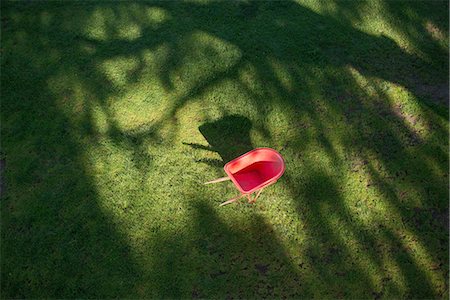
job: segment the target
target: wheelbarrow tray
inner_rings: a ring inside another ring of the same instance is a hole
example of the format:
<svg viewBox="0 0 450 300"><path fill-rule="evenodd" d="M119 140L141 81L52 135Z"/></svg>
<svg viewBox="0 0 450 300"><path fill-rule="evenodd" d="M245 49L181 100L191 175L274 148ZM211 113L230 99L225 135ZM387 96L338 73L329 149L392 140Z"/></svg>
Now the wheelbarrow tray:
<svg viewBox="0 0 450 300"><path fill-rule="evenodd" d="M284 162L280 154L275 150L268 148L257 148L242 155L227 163L223 168L236 187L242 194L250 194L275 182L281 177L285 170Z"/></svg>

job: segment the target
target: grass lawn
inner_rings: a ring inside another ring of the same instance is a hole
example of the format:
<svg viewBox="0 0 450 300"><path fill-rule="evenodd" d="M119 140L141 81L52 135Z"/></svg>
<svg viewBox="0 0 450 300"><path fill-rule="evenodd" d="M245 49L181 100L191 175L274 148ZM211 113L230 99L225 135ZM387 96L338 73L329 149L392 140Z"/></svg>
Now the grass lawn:
<svg viewBox="0 0 450 300"><path fill-rule="evenodd" d="M181 2L13 2L1 1L1 278L1 298L449 298L448 91L448 1L343 1L225 2L204 0ZM224 176L223 164L255 147L271 147L283 154L287 170L279 182L264 191L254 206L243 201L222 207L218 204L239 194L230 182L204 186L205 181Z"/></svg>

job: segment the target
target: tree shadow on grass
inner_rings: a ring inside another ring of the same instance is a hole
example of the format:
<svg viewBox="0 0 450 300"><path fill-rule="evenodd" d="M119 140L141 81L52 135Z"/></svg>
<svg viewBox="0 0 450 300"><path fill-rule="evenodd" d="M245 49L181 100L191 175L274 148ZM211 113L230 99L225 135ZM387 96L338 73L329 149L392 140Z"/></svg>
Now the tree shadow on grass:
<svg viewBox="0 0 450 300"><path fill-rule="evenodd" d="M305 234L315 236L315 240L305 251L306 255L315 266L321 280L341 297L349 297L348 291L341 287L348 284L353 280L356 286L358 282L364 286L363 294L358 295L362 298L395 297L402 293L396 283L398 277L403 278L408 286L408 294L404 296L426 298L430 295L437 297L444 296L435 292L432 287L429 278L418 263L400 237L395 235L387 224L380 224L376 227L365 224L364 219L367 210L371 210L376 205L360 201L356 208L349 209L338 188L340 180L331 178L322 171L310 166L311 170L309 177L304 179L301 187L297 187L292 190L297 200L296 205L301 218L309 225L305 229ZM395 264L399 267L396 273L385 272L387 257L393 257ZM376 276L368 277L366 272L367 268L375 271Z"/></svg>
<svg viewBox="0 0 450 300"><path fill-rule="evenodd" d="M256 212L248 214L252 219L234 224L228 224L222 220L217 211L201 199L195 199L190 204L193 224L177 236L161 233L149 239L162 255L156 260L152 268L160 271L151 277L151 281L155 283L153 292L155 296L165 298L285 298L312 297L315 293L314 286L310 286L304 282L296 267L292 264L270 225Z"/></svg>
<svg viewBox="0 0 450 300"><path fill-rule="evenodd" d="M2 131L2 146L6 149L6 159L8 163L5 175L9 192L2 196L1 206L2 224L2 241L1 245L2 263L1 289L3 298L33 298L37 297L66 298L85 298L126 297L134 284L132 278L140 277L140 271L131 257L131 250L126 236L119 232L110 215L103 211L98 202L99 196L95 187L93 178L90 174L87 159L74 130L72 121L57 108L53 95L47 91L47 84L42 72L52 72L51 68L44 71L36 69L27 62L27 58L17 54L16 59L11 65L28 71L16 73L6 69L2 72L2 126L8 127L7 131ZM7 88L13 82L27 91L17 96L15 88ZM38 73L44 78L35 80Z"/></svg>
<svg viewBox="0 0 450 300"><path fill-rule="evenodd" d="M379 297L383 290L375 282L390 282L371 278L364 265L374 266L377 276L385 276L382 259L393 256L404 279L407 296L438 297L425 273L411 257L412 249L406 249L400 233L382 229L377 233L364 227L343 203L338 189L345 182L335 182L312 166L304 184L300 172L286 171L287 185L300 215L304 210L309 238L318 240L309 244L305 259L310 266L303 274L304 285L297 285L298 271L262 219L258 217L246 227L229 229L205 203L194 204L193 220L198 224L185 242L166 233L155 237L157 243L152 270L145 270L132 257L126 237L99 206L86 140L101 139L103 134L124 150L133 152L135 167L151 164L151 157L146 155L146 143L159 143L158 130L191 100L226 80L233 82L255 108L252 124L247 117L233 115L202 125L199 129L211 147L223 160L205 161L218 167L252 148L249 129L271 117L267 107L282 106L292 129L289 141L272 135L271 142L282 144L291 165L302 163L301 151L318 140L336 168L346 169L347 158L339 157L329 134L335 125L350 126L350 134L336 135L340 145L363 161L380 161L381 167L367 164L376 189L396 212L398 220L407 219L405 226L425 249L427 259L442 261L441 269L448 268L448 237L441 227L425 231L413 221L410 205L398 196L398 186L419 194L423 201L419 225L433 218L432 208L439 214L448 207L448 195L443 180L434 173L433 162L441 172L449 171L446 150L427 149L427 140L417 142L408 122L414 122L399 108L389 107L389 96L369 84L363 85L355 79L355 73L396 83L411 92L419 105L426 104L432 111L421 114L426 124L432 113L448 116L439 103L448 96L434 93L433 78L446 83L449 77L440 72L448 69L447 57L442 67L428 71L430 59L434 66L443 55L431 37L424 40L432 45L427 60L407 52L387 37L371 35L355 29L350 24L318 14L294 2L252 2L246 3L212 2L207 4L162 2L132 4L96 3L2 3L2 45L2 136L7 168L6 173L8 194L2 198L2 291L8 297L124 297L136 294L136 277L154 278L156 283L155 297L188 296L197 297L226 296L223 286L228 286L232 296L245 297L283 295L287 297L345 297L342 287L361 287L353 295ZM158 68L158 77L167 92L176 91L162 116L137 131L122 129L108 103L112 95L121 96L127 86L138 82L146 70ZM199 32L237 48L240 56L234 61L226 61L212 44L195 41L186 49L188 39ZM115 58L130 58L137 63L125 76L124 83L117 82L99 66ZM357 265L351 264L352 249L332 227L333 218L352 236L366 260ZM133 40L118 38L120 22L124 16L140 26L141 36ZM222 66L206 70L199 61L190 62L188 75L184 64L194 50ZM145 8L159 8L170 16L165 22L147 24ZM85 31L93 19L104 20L105 38L88 37ZM168 55L160 59L156 67L144 59L144 52L167 48ZM108 130L99 133L94 124L96 109L104 113ZM446 126L431 124L432 138L448 139ZM50 82L55 76L62 82L68 81L69 90L50 91ZM186 249L194 249L196 259L179 267L175 259L186 260ZM242 75L250 67L259 86L249 85ZM391 8L394 16L413 5L405 2ZM400 254L391 256L378 246L380 241ZM79 89L85 90L80 104L70 103ZM392 286L386 295L401 296L400 287ZM407 170L424 176L403 176ZM423 45L417 34L415 43L420 49ZM187 76L205 70L206 76ZM313 292L308 286L320 286Z"/></svg>

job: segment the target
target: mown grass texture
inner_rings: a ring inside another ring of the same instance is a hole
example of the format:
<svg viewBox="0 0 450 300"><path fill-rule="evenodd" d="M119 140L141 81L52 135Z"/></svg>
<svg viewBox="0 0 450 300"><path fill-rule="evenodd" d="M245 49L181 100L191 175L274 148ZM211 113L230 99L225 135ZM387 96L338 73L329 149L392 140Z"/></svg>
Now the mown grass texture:
<svg viewBox="0 0 450 300"><path fill-rule="evenodd" d="M60 298L265 298L448 298L448 1L376 1L223 2L219 1L157 2L1 2L1 125L2 129L1 270L1 298L55 297ZM255 205L240 203L218 208L220 203L238 194L230 182L205 187L202 182L224 176L223 164L250 149L263 146L277 149L285 158L286 172L277 183L264 191Z"/></svg>

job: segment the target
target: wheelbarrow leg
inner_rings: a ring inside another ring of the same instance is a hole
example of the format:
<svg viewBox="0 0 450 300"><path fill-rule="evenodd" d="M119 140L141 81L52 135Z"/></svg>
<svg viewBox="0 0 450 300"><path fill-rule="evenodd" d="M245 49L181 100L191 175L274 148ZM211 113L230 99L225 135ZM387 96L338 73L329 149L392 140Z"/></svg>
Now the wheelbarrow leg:
<svg viewBox="0 0 450 300"><path fill-rule="evenodd" d="M241 198L245 196L245 194L242 194L236 197L226 201L219 205L219 206L223 206L231 203L236 201Z"/></svg>
<svg viewBox="0 0 450 300"><path fill-rule="evenodd" d="M247 194L247 197L248 203L253 203L251 198L251 194Z"/></svg>
<svg viewBox="0 0 450 300"><path fill-rule="evenodd" d="M220 182L229 180L231 179L228 176L220 178L210 181L204 183L205 185L207 184L211 184Z"/></svg>
<svg viewBox="0 0 450 300"><path fill-rule="evenodd" d="M252 201L249 194L248 197L248 201L249 199L248 203L252 204L256 202L256 201L263 189L262 187L258 192L254 199Z"/></svg>

